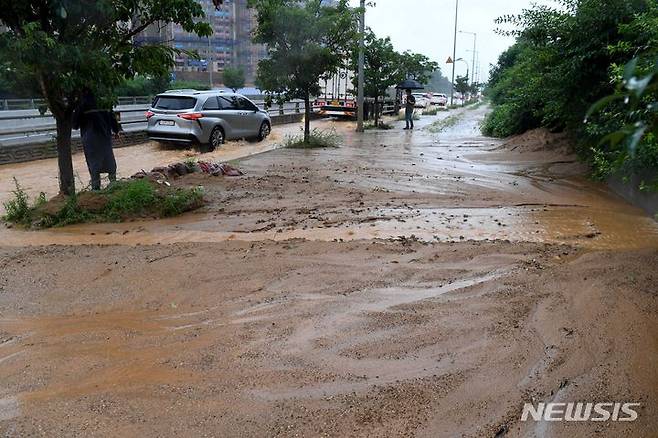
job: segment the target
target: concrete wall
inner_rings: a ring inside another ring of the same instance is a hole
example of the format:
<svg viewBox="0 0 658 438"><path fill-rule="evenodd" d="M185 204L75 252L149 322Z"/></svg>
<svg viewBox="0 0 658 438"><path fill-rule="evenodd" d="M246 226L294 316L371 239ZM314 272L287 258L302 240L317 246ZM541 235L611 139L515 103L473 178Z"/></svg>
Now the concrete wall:
<svg viewBox="0 0 658 438"><path fill-rule="evenodd" d="M654 218L658 219L658 193L652 192L640 191L639 186L642 181L654 181L657 176L655 171L645 171L632 176L625 181L621 176L613 176L608 179L608 184L611 189L630 203L641 208Z"/></svg>
<svg viewBox="0 0 658 438"><path fill-rule="evenodd" d="M0 146L0 165L4 164L24 162L56 157L57 155L55 143L52 140L48 142L34 143L27 143L15 145ZM128 131L119 139L113 139L113 147L118 148L136 145L149 141L145 131ZM300 122L303 118L303 114L272 115L272 125L277 125ZM82 147L80 138L72 138L72 149L74 153L82 151Z"/></svg>
<svg viewBox="0 0 658 438"><path fill-rule="evenodd" d="M57 157L57 154L55 142L51 141L52 142L23 144L0 147L0 164L16 163ZM113 147L116 148L131 146L148 141L148 139L145 131L133 131L131 132L125 132L123 136L119 139L113 139ZM81 138L72 138L72 149L74 153L82 151Z"/></svg>

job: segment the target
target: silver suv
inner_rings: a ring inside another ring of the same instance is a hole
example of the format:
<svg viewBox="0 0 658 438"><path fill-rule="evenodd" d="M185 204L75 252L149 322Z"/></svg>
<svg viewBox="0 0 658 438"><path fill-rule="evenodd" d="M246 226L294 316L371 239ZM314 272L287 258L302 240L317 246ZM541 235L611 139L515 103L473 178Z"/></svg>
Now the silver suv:
<svg viewBox="0 0 658 438"><path fill-rule="evenodd" d="M207 145L211 151L218 147L227 139L253 138L262 140L271 133L271 120L267 112L259 109L252 101L239 94L218 91L172 90L158 95L154 98L151 108L145 113L148 122L147 133L150 139L162 142L168 142Z"/></svg>

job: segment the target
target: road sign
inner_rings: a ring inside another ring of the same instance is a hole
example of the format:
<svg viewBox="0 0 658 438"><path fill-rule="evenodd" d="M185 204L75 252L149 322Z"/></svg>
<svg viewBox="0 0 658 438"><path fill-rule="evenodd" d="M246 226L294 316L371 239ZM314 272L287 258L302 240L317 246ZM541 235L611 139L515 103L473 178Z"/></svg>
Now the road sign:
<svg viewBox="0 0 658 438"><path fill-rule="evenodd" d="M451 57L449 56L446 62L446 64L450 64L454 62L453 61Z"/></svg>

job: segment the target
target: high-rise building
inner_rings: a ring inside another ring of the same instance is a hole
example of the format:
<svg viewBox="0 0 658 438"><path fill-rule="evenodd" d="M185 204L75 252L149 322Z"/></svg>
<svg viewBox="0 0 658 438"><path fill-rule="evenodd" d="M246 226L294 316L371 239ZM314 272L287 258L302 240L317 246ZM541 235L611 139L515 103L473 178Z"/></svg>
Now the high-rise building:
<svg viewBox="0 0 658 438"><path fill-rule="evenodd" d="M217 10L211 0L197 0L203 6L206 18L213 30L212 36L202 38L183 30L181 26L170 23L151 26L135 39L135 44L151 43L155 41L165 42L175 48L189 52L195 51L198 55L198 59L183 52L176 56L173 74L178 80L191 80L210 83L217 86L222 84L222 70L229 65L244 69L247 85L253 85L258 61L266 57L266 50L264 46L252 43L252 34L256 26L254 10L247 8L247 0L226 0Z"/></svg>

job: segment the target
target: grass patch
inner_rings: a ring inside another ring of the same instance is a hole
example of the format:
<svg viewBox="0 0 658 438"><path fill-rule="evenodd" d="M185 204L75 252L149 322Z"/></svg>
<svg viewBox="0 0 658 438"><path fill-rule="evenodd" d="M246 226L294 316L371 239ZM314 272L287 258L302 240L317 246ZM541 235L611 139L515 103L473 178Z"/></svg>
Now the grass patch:
<svg viewBox="0 0 658 438"><path fill-rule="evenodd" d="M426 127L427 130L432 133L440 133L453 126L460 120L461 116L460 114L454 114L449 116L444 119L439 120Z"/></svg>
<svg viewBox="0 0 658 438"><path fill-rule="evenodd" d="M316 128L311 131L307 142L306 140L305 142L303 134L292 136L287 136L283 142L283 146L287 148L300 149L322 148L333 147L339 147L342 141L342 137L336 133L335 129L325 130L321 130Z"/></svg>
<svg viewBox="0 0 658 438"><path fill-rule="evenodd" d="M13 199L4 203L6 213L2 220L26 228L47 228L87 222L118 222L132 218L149 217L157 218L174 216L199 207L203 205L203 192L201 188L177 188L157 184L146 179L116 181L104 190L96 192L83 191L69 197L57 196L47 201L43 192L31 206L28 197L17 181Z"/></svg>

